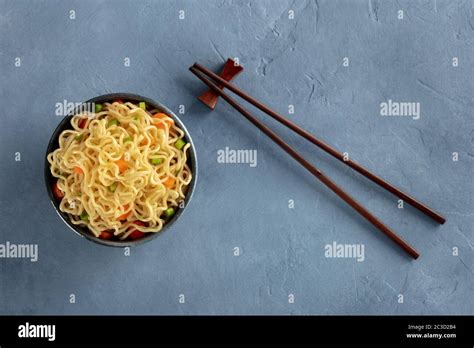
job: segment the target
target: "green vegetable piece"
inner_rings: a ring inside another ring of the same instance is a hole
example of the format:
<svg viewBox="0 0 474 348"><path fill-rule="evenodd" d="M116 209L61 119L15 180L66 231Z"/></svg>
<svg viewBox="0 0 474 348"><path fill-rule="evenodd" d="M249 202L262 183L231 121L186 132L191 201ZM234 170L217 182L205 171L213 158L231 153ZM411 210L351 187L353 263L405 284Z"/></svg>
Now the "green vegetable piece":
<svg viewBox="0 0 474 348"><path fill-rule="evenodd" d="M130 136L127 137L123 139L125 140L123 142L125 143L129 141L132 141L133 138Z"/></svg>
<svg viewBox="0 0 474 348"><path fill-rule="evenodd" d="M186 142L182 139L178 139L175 144L175 147L179 150L181 150L186 144Z"/></svg>
<svg viewBox="0 0 474 348"><path fill-rule="evenodd" d="M175 213L175 212L174 208L170 207L171 208L166 209L164 213L164 214L166 218L166 219L170 219Z"/></svg>
<svg viewBox="0 0 474 348"><path fill-rule="evenodd" d="M83 221L87 222L89 221L89 217L86 211L83 211L80 216L80 219Z"/></svg>
<svg viewBox="0 0 474 348"><path fill-rule="evenodd" d="M117 126L121 123L116 119L111 120L109 121L107 126L110 127L114 125Z"/></svg>
<svg viewBox="0 0 474 348"><path fill-rule="evenodd" d="M139 102L139 107L144 110L146 110L146 103L144 102Z"/></svg>
<svg viewBox="0 0 474 348"><path fill-rule="evenodd" d="M115 192L117 188L117 186L118 186L116 182L114 183L108 187L108 190L111 192Z"/></svg>
<svg viewBox="0 0 474 348"><path fill-rule="evenodd" d="M76 136L75 137L74 139L78 141L81 141L83 138L83 134L80 134Z"/></svg>
<svg viewBox="0 0 474 348"><path fill-rule="evenodd" d="M152 164L157 165L161 164L163 161L163 159L161 158L152 158L151 161Z"/></svg>
<svg viewBox="0 0 474 348"><path fill-rule="evenodd" d="M103 105L101 104L95 104L95 113L99 113L103 108Z"/></svg>

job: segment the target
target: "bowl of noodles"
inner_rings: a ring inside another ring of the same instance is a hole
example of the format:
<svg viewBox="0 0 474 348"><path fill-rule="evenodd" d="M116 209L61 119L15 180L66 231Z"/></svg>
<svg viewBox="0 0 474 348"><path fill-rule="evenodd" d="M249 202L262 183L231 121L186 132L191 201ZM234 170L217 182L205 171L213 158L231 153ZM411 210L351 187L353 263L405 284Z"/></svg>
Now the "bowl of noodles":
<svg viewBox="0 0 474 348"><path fill-rule="evenodd" d="M170 110L156 101L137 95L125 93L98 96L83 103L62 120L54 132L48 145L45 161L45 181L50 199L56 211L67 225L79 235L102 245L121 247L136 245L149 241L165 231L179 218L189 203L196 185L197 171L197 158L192 140L182 121Z"/></svg>

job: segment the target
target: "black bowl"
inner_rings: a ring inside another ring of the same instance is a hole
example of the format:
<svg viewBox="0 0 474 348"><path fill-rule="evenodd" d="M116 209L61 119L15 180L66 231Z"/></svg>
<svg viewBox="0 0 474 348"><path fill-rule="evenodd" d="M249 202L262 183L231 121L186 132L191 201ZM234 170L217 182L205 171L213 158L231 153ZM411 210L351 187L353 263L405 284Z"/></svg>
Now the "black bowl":
<svg viewBox="0 0 474 348"><path fill-rule="evenodd" d="M189 133L180 119L169 109L160 103L148 98L133 94L125 93L117 93L99 96L91 99L74 109L68 116L64 117L53 133L50 140L46 151L44 172L46 187L51 202L54 208L66 225L79 235L87 239L102 245L117 247L122 247L133 246L147 242L155 238L171 227L176 220L180 217L188 205L190 201L196 185L198 165L194 145ZM143 101L149 106L165 113L170 116L185 134L184 139L191 144L188 154L188 164L192 172L193 176L192 180L188 188L184 202L184 207L177 210L175 214L169 221L165 223L161 231L157 233L147 233L144 237L134 240L127 240L121 241L100 239L96 237L90 232L88 228L72 224L68 215L59 209L59 203L55 198L52 191L52 184L56 179L51 175L49 162L47 160L47 155L59 147L58 138L62 131L68 129L72 129L71 122L71 118L81 110L87 109L95 103L104 103L119 100L128 101L136 103Z"/></svg>

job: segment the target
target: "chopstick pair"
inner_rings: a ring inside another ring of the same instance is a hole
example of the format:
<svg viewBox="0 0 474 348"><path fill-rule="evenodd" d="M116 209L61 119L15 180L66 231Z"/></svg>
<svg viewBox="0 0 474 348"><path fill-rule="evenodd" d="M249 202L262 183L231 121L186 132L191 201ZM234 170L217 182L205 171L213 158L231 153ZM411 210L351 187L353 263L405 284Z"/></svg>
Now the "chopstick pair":
<svg viewBox="0 0 474 348"><path fill-rule="evenodd" d="M392 240L407 253L415 259L419 257L420 253L399 236L357 201L348 194L317 168L309 162L262 122L256 118L248 111L226 93L220 88L226 88L259 109L342 162L419 210L437 222L443 224L446 220L441 215L424 204L415 199L355 162L349 159L345 159L344 155L333 148L302 128L258 101L216 74L199 64L195 63L189 70L194 74L212 90L216 95L221 97L285 151L306 169L329 188L378 229ZM229 76L225 77L230 80Z"/></svg>

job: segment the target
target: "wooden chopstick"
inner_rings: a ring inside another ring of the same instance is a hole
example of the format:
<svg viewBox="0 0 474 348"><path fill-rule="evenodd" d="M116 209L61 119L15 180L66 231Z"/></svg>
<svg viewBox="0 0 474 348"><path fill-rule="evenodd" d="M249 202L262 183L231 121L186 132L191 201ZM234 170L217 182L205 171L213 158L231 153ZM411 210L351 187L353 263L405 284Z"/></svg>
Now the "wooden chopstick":
<svg viewBox="0 0 474 348"><path fill-rule="evenodd" d="M216 74L199 64L195 63L194 67L222 86L233 92L268 115L289 128L309 141L331 155L369 179L390 192L403 200L428 216L440 224L444 223L447 220L437 212L430 208L425 204L417 200L385 180L378 176L359 164L349 159L345 159L344 155L312 134L302 128L286 118L271 109L267 106L253 98L232 84L226 81Z"/></svg>
<svg viewBox="0 0 474 348"><path fill-rule="evenodd" d="M297 161L306 169L318 179L322 182L360 214L391 239L407 253L415 259L419 257L418 251L416 250L393 231L348 194L318 169L310 163L275 133L234 100L223 91L215 83L210 80L194 66L189 69L194 74L217 94L220 96L278 145Z"/></svg>

